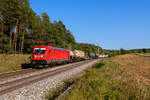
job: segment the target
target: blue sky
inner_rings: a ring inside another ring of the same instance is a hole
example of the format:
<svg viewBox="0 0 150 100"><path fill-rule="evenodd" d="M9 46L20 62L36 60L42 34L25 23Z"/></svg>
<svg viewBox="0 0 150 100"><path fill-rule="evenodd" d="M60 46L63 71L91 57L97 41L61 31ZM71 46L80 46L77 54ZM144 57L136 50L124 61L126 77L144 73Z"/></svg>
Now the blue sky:
<svg viewBox="0 0 150 100"><path fill-rule="evenodd" d="M48 16L49 15L52 22L55 20L62 20L63 22L66 26L72 33L74 35L77 42L82 42L86 43L99 44L102 48L107 49L118 49L123 48L127 49L140 48L150 48L150 0L30 0L30 4L34 11L39 15L43 12L47 12Z"/></svg>

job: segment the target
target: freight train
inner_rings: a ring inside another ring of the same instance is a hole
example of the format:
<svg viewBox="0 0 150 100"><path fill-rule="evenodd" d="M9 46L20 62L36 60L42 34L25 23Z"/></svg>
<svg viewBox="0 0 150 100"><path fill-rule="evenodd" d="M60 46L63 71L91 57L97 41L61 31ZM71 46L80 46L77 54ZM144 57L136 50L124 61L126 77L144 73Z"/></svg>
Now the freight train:
<svg viewBox="0 0 150 100"><path fill-rule="evenodd" d="M61 48L57 48L52 46L36 46L33 48L32 57L32 66L37 67L44 67L55 64L62 63L72 62L76 61L85 60L85 54L84 52L79 50L75 50L73 51Z"/></svg>

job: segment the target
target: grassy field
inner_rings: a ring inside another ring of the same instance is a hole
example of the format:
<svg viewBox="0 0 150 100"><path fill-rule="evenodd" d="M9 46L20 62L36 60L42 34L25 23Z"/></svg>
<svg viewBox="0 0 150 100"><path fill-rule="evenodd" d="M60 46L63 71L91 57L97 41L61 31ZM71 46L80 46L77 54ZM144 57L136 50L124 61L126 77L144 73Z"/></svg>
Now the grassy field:
<svg viewBox="0 0 150 100"><path fill-rule="evenodd" d="M101 61L101 62L94 65L92 69L87 70L85 75L75 81L75 85L70 93L66 94L63 99L64 100L150 100L150 84L148 84L149 79L150 75L150 59L145 57L134 55L122 55L124 56L119 56L105 60Z"/></svg>
<svg viewBox="0 0 150 100"><path fill-rule="evenodd" d="M0 72L6 72L18 70L22 69L22 64L29 63L30 61L30 57L29 59L30 55L20 54L0 54Z"/></svg>

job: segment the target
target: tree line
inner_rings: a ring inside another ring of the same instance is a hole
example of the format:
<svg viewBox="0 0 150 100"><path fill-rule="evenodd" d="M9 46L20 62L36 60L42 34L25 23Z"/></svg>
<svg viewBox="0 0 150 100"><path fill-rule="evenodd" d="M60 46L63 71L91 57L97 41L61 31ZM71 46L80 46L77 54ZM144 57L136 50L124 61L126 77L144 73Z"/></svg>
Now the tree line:
<svg viewBox="0 0 150 100"><path fill-rule="evenodd" d="M114 56L127 54L134 53L134 54L138 53L142 54L143 53L150 53L150 49L148 48L137 49L133 49L127 50L122 48L119 50L103 50L104 55L105 54L109 54L110 56Z"/></svg>
<svg viewBox="0 0 150 100"><path fill-rule="evenodd" d="M96 46L92 45L89 47L90 46L86 46L85 45L86 49L80 48L80 44L75 41L75 39L70 30L67 29L61 20L51 22L50 18L46 12L42 13L41 16L37 15L32 9L30 6L29 1L30 0L0 0L0 53L31 53L32 51L33 46L38 45L50 45L63 48L72 49L72 50L75 49L89 50L90 47L95 48L97 48ZM93 48L91 51L96 52Z"/></svg>

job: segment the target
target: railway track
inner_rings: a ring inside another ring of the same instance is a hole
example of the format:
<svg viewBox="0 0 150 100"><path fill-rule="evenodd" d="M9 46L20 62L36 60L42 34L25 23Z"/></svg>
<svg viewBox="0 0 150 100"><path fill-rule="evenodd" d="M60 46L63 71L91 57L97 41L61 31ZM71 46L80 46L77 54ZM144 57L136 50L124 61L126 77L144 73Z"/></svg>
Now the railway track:
<svg viewBox="0 0 150 100"><path fill-rule="evenodd" d="M30 68L17 71L12 72L0 73L0 81L5 79L8 78L13 77L17 77L17 76L31 73L38 71L49 69L59 66L61 65L54 65L56 66L52 66L47 68L39 69L41 70L34 68ZM72 62L75 63L77 62ZM68 64L63 64L66 65Z"/></svg>
<svg viewBox="0 0 150 100"><path fill-rule="evenodd" d="M73 69L77 67L85 64L94 60L86 60L88 61L84 61L71 64L65 65L65 67L60 67L53 70L49 70L42 73L37 74L30 76L15 80L1 84L0 85L0 96L2 95L10 92L25 86L27 85L31 85L29 84L34 83L42 80L47 78L58 74L69 70ZM7 75L5 76L7 76L11 75L9 74Z"/></svg>
<svg viewBox="0 0 150 100"><path fill-rule="evenodd" d="M37 71L37 69L28 68L30 69L26 69L18 71L11 72L3 73L0 74L0 80L3 79L10 77L12 77L25 74L30 73Z"/></svg>

